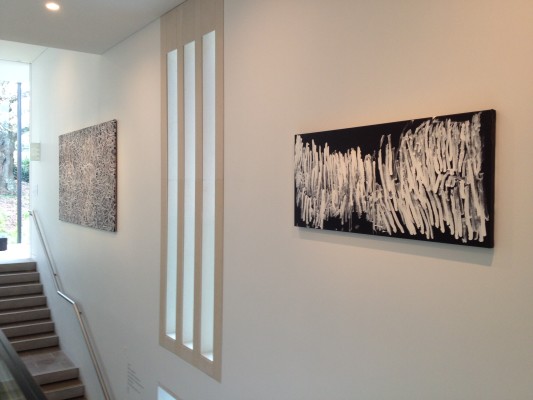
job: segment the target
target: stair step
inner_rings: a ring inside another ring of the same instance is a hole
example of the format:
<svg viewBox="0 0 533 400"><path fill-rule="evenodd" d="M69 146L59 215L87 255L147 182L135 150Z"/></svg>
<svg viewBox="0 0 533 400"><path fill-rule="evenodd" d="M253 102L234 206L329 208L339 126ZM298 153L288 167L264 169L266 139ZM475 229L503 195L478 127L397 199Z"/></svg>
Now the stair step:
<svg viewBox="0 0 533 400"><path fill-rule="evenodd" d="M41 385L57 382L75 379L79 377L79 370L61 350L55 349L49 350L43 349L43 350L24 353L21 357L22 360L37 383Z"/></svg>
<svg viewBox="0 0 533 400"><path fill-rule="evenodd" d="M9 262L0 264L0 273L8 273L28 271L36 271L36 265L35 261L31 261L27 260L23 261Z"/></svg>
<svg viewBox="0 0 533 400"><path fill-rule="evenodd" d="M25 296L17 296L5 298L0 298L0 311L5 310L11 310L31 307L42 306L46 306L46 296L42 295L32 296L23 295Z"/></svg>
<svg viewBox="0 0 533 400"><path fill-rule="evenodd" d="M10 324L18 322L35 320L44 319L50 318L50 312L49 308L45 307L31 307L33 308L22 309L14 311L0 312L0 327L6 324Z"/></svg>
<svg viewBox="0 0 533 400"><path fill-rule="evenodd" d="M43 385L41 387L45 395L48 400L63 400L70 399L78 397L83 396L85 391L82 382L78 379L71 380Z"/></svg>
<svg viewBox="0 0 533 400"><path fill-rule="evenodd" d="M61 382L69 380L78 379L79 375L79 369L76 367L66 369L58 370L54 372L49 372L33 376L34 380L40 385L44 385L54 383Z"/></svg>
<svg viewBox="0 0 533 400"><path fill-rule="evenodd" d="M31 284L26 284L6 286L0 286L0 297L7 297L12 296L34 294L38 294L43 293L43 287L41 283L29 283Z"/></svg>
<svg viewBox="0 0 533 400"><path fill-rule="evenodd" d="M79 370L59 348L59 342L47 303L35 262L31 260L18 260L13 262L0 265L0 328L8 338L35 380L41 387L47 400L88 400L85 396L85 388L80 379Z"/></svg>
<svg viewBox="0 0 533 400"><path fill-rule="evenodd" d="M53 321L49 319L43 320L38 320L19 323L5 325L1 328L6 337L10 338L35 334L39 333L54 332L54 325Z"/></svg>
<svg viewBox="0 0 533 400"><path fill-rule="evenodd" d="M57 351L61 351L61 350L58 345L54 347L52 347L41 349L36 349L24 351L19 351L18 353L19 357L23 359L26 357L33 355L45 353L49 353Z"/></svg>
<svg viewBox="0 0 533 400"><path fill-rule="evenodd" d="M35 349L45 348L54 346L58 346L59 342L58 336L54 333L40 333L38 334L15 337L10 340L11 344L16 351L23 351Z"/></svg>
<svg viewBox="0 0 533 400"><path fill-rule="evenodd" d="M28 272L8 273L0 274L0 285L3 285L15 283L35 282L39 282L40 277L38 272Z"/></svg>

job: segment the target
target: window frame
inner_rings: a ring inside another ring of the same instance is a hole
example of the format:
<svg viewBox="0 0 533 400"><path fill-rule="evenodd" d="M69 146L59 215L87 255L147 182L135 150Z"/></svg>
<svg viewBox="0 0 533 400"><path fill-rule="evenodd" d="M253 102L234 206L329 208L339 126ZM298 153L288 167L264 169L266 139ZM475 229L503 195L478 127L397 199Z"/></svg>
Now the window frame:
<svg viewBox="0 0 533 400"><path fill-rule="evenodd" d="M161 162L161 278L160 305L160 330L159 341L161 346L174 353L216 380L221 381L222 323L222 280L223 258L223 187L224 183L223 158L223 0L188 0L161 17L161 75L162 81ZM215 30L215 142L214 146L215 158L214 244L213 343L212 356L208 358L202 348L202 258L203 154L203 37ZM183 305L183 259L184 247L183 228L184 162L184 47L191 42L195 42L195 88L194 92L195 116L195 183L194 278L193 289L194 293L193 346L184 345L182 337ZM167 304L168 238L169 227L168 208L168 181L169 177L168 164L168 84L167 55L177 49L177 129L178 133L177 144L178 181L177 188L177 241L176 245L177 259L175 304ZM173 312L173 306L176 312L176 330L174 338L168 334L167 315Z"/></svg>

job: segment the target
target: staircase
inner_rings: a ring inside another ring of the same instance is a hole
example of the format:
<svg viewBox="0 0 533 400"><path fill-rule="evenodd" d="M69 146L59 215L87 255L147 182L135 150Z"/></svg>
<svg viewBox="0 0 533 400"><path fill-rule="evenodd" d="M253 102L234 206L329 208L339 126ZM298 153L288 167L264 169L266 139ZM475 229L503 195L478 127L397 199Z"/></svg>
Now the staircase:
<svg viewBox="0 0 533 400"><path fill-rule="evenodd" d="M68 358L59 348L59 339L56 333L51 316L36 267L36 263L32 261L22 261L0 264L0 327L9 340L36 381L40 385L48 400L84 400L84 386L79 378L79 371Z"/></svg>

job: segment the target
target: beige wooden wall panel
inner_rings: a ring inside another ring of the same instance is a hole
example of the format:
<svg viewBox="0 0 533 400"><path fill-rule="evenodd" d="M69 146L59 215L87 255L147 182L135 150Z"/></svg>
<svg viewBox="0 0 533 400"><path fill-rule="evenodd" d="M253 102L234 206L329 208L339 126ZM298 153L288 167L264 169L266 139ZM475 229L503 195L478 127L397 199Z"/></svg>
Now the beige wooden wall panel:
<svg viewBox="0 0 533 400"><path fill-rule="evenodd" d="M223 184L224 180L223 163L223 27L223 0L188 0L162 17L161 24L162 114L162 147L161 151L162 185L161 249L160 344L219 381L221 377L222 317L222 285L223 237ZM203 118L202 77L203 73L202 44L202 37L215 29L216 34L216 91L216 128L215 225L215 288L213 362L209 360L201 354L200 348L201 338L202 245L203 145ZM183 291L182 283L183 269L183 234L183 219L184 153L183 68L184 62L183 47L191 41L195 41L195 99L196 103L195 116L196 139L195 148L195 251L194 346L193 350L183 345L181 324L182 318L183 303L180 295ZM168 249L167 240L168 224L167 217L168 199L167 184L168 176L167 165L168 161L167 150L167 54L174 49L178 49L178 119L178 239L177 247L178 255L178 300L176 306L176 341L168 337L165 331L166 305L167 253Z"/></svg>

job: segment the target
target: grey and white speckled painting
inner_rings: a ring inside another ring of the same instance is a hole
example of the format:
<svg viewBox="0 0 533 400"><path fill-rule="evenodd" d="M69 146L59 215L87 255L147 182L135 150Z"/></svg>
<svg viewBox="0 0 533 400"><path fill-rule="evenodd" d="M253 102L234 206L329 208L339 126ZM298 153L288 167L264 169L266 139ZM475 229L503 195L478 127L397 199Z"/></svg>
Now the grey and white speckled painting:
<svg viewBox="0 0 533 400"><path fill-rule="evenodd" d="M115 232L117 227L117 121L113 120L59 136L59 219L63 221L78 224L97 229Z"/></svg>

